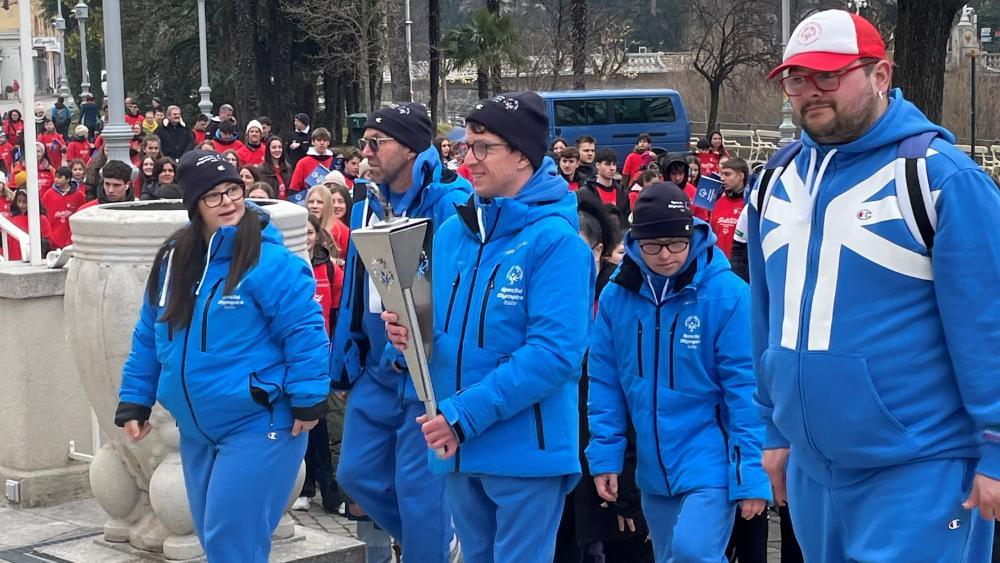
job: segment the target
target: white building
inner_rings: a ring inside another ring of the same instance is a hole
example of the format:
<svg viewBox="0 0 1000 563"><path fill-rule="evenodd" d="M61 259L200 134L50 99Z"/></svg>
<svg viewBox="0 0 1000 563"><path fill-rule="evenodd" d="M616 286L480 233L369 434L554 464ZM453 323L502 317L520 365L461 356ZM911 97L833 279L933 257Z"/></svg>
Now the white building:
<svg viewBox="0 0 1000 563"><path fill-rule="evenodd" d="M41 0L30 0L32 4L32 30L36 83L36 96L44 99L54 95L58 84L61 52L58 33L44 14ZM0 100L9 101L13 98L12 85L15 79L20 83L21 70L19 47L19 3L25 0L10 0L10 9L6 10L0 8Z"/></svg>

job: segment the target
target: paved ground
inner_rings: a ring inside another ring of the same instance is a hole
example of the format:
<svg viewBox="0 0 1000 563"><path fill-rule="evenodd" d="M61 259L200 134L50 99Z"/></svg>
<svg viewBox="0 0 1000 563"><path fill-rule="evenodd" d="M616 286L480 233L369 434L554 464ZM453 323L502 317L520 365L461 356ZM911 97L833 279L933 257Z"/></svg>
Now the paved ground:
<svg viewBox="0 0 1000 563"><path fill-rule="evenodd" d="M0 505L0 561L16 563L68 563L64 560L42 554L37 550L85 539L98 538L106 516L93 498L47 508L27 509L18 509ZM315 502L308 512L291 512L297 524L343 538L357 539L356 523L338 514L328 514ZM778 523L775 516L771 521L768 551L768 562L780 562L778 551L779 546Z"/></svg>

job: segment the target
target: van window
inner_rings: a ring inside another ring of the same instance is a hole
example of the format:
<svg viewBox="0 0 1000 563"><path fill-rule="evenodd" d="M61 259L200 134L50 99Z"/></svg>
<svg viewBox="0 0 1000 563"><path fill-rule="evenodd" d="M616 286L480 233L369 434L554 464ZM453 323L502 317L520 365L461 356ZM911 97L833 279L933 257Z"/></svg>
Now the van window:
<svg viewBox="0 0 1000 563"><path fill-rule="evenodd" d="M657 123L673 122L677 119L672 100L668 97L650 97L648 98L626 98L616 99L612 101L615 123L620 124Z"/></svg>
<svg viewBox="0 0 1000 563"><path fill-rule="evenodd" d="M554 101L555 113L556 126L575 126L602 125L607 123L608 107L608 100L582 99L572 99Z"/></svg>

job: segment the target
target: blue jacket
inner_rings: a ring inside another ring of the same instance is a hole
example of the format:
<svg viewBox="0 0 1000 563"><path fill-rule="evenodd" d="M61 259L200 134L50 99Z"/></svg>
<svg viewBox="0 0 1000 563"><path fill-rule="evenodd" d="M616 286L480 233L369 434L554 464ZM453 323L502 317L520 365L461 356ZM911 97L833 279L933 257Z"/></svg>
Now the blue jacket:
<svg viewBox="0 0 1000 563"><path fill-rule="evenodd" d="M577 385L586 348L593 303L595 268L592 253L579 236L576 198L550 158L545 158L541 167L515 197L484 201L475 196L441 227L434 241L434 255L450 257L436 263L433 280L435 339L430 368L439 409L459 435L461 444L454 459L441 460L430 454L432 471L526 477L580 474Z"/></svg>
<svg viewBox="0 0 1000 563"><path fill-rule="evenodd" d="M954 136L930 121L897 90L891 95L888 112L859 139L839 146L820 145L803 133L803 150L782 174L766 204L763 222L757 209L750 209L748 238L753 300L753 342L759 407L769 426L765 448L790 446L802 467L820 482L830 482L837 474L834 469L868 469L939 458L980 458L978 472L1000 479L1000 356L994 352L1000 337L1000 236L1000 194L988 176L952 144ZM938 219L932 253L914 239L902 218L894 184L897 147L902 140L928 130L941 134L932 144L925 163Z"/></svg>
<svg viewBox="0 0 1000 563"><path fill-rule="evenodd" d="M401 374L391 367L394 361L405 367L403 355L394 349L388 341L380 314L371 311L369 305L371 287L367 272L358 258L355 246L352 241L348 248L341 304L330 359L330 371L334 388L348 390L363 372L367 372L384 386L399 389L408 398L416 400L415 390L407 374ZM418 155L413 168L411 187L393 211L397 216L405 214L410 217L431 218L436 229L454 214L457 206L467 201L472 189L468 181L443 167L437 150L433 146ZM384 217L382 205L379 199L369 194L368 198L354 204L351 215L352 231ZM388 200L390 192L388 185L381 185L377 187ZM360 179L355 182L367 183Z"/></svg>
<svg viewBox="0 0 1000 563"><path fill-rule="evenodd" d="M232 294L223 295L237 231L235 226L223 226L211 237L208 262L194 294L194 316L187 327L176 332L158 320L164 310L170 282L167 265L161 269L160 298L151 302L145 297L133 335L131 351L124 365L119 396L121 402L151 407L157 399L174 416L182 433L216 442L253 419L265 417L278 429L291 427L292 416L308 420L324 413L330 384L326 369L329 344L320 307L313 299L316 284L310 264L285 248L279 231L266 220L266 214L248 202L246 213L261 213L263 239L259 262L248 271Z"/></svg>
<svg viewBox="0 0 1000 563"><path fill-rule="evenodd" d="M697 219L686 264L670 279L653 273L643 261L636 240L626 237L626 259L602 294L588 361L589 391L588 410L591 438L586 454L592 474L621 473L629 415L636 429L638 461L636 478L640 488L647 493L672 496L703 488L728 488L730 501L755 498L770 499L772 489L761 465L761 450L765 427L752 402L754 387L749 337L749 288L732 270L724 254L714 245L717 239L707 224Z"/></svg>

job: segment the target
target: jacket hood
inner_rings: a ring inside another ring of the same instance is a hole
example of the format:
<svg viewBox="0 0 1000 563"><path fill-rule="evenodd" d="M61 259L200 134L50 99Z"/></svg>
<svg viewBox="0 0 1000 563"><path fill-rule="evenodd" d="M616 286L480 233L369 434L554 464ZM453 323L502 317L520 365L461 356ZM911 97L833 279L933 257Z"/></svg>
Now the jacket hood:
<svg viewBox="0 0 1000 563"><path fill-rule="evenodd" d="M440 198L455 189L455 185L447 181L442 182L444 168L436 148L432 145L417 155L413 168L410 187L399 204L393 211L395 215L405 214L415 216L425 216L428 210L433 209ZM368 192L369 205L379 218L384 218L384 212L381 201ZM377 184L378 190L388 200L390 193L390 187L385 184ZM367 182L362 179L355 182Z"/></svg>
<svg viewBox="0 0 1000 563"><path fill-rule="evenodd" d="M324 153L320 153L312 146L310 146L306 154L312 156L319 156L321 157L334 156L334 154L331 150L327 149Z"/></svg>
<svg viewBox="0 0 1000 563"><path fill-rule="evenodd" d="M689 284L697 284L707 277L730 269L729 263L722 252L714 249L709 260L709 250L715 246L717 238L708 223L694 217L694 229L687 258L677 273L668 277L654 273L645 263L637 240L633 239L630 233L626 234L624 244L627 258L639 269L643 282L640 294L655 287L659 295L650 294L654 301L658 300L660 294L666 295L677 292ZM623 266L617 275L622 275ZM697 267L691 268L696 263Z"/></svg>
<svg viewBox="0 0 1000 563"><path fill-rule="evenodd" d="M522 188L517 195L511 198L501 197L485 201L475 194L470 200L471 205L459 207L458 212L462 220L469 229L469 234L483 241L498 236L502 237L521 230L528 225L547 217L554 216L564 219L575 230L579 230L579 221L577 211L577 196L569 191L567 182L560 174L557 166L551 158L545 157L540 167Z"/></svg>
<svg viewBox="0 0 1000 563"><path fill-rule="evenodd" d="M802 140L805 148L820 149L825 146L836 148L839 153L865 153L903 140L925 132L934 131L942 138L953 144L956 138L947 130L933 123L914 105L903 97L901 90L897 88L890 92L888 109L861 137L848 143L837 145L821 145L812 139L806 131L802 131Z"/></svg>
<svg viewBox="0 0 1000 563"><path fill-rule="evenodd" d="M221 131L217 130L214 135L213 141L225 145L231 145L235 143L239 140L237 135L231 139L227 140L221 138Z"/></svg>
<svg viewBox="0 0 1000 563"><path fill-rule="evenodd" d="M322 266L331 260L331 252L324 246L320 244L316 244L313 249L312 255L310 260L313 267Z"/></svg>
<svg viewBox="0 0 1000 563"><path fill-rule="evenodd" d="M211 237L209 249L210 263L224 262L232 258L238 226L234 225L227 225L219 228ZM271 223L269 214L259 206L251 201L246 201L246 213L253 213L257 215L262 233L262 242L272 244L283 245L283 238L279 230Z"/></svg>

